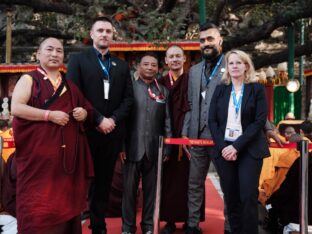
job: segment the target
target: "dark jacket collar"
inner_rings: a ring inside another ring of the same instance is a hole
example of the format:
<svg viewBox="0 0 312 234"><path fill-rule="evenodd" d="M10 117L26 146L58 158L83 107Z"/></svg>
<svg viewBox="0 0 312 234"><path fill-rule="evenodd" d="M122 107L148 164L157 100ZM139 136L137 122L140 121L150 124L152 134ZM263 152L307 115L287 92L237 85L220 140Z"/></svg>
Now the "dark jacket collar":
<svg viewBox="0 0 312 234"><path fill-rule="evenodd" d="M98 58L103 59L103 57L101 53L94 47L93 48ZM109 59L111 56L109 51L104 55L104 59Z"/></svg>

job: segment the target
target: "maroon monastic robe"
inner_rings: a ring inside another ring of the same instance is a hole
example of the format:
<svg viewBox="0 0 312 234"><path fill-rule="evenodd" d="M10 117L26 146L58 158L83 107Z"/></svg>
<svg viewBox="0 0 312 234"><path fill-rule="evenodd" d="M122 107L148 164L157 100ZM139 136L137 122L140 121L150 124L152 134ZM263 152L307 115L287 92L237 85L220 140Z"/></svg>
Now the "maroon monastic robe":
<svg viewBox="0 0 312 234"><path fill-rule="evenodd" d="M86 137L85 137L83 124L77 122L71 114L70 121L63 127L52 122L38 121L30 121L16 117L14 119L13 126L16 150L17 185L16 189L18 234L36 234L43 233L52 227L68 221L79 214L86 208L89 180L93 175L93 164ZM92 118L92 108L73 83L67 80L66 85L67 91L57 98L48 108L50 111L59 110L67 113L71 113L75 107L84 107L88 112L88 117ZM51 84L48 80L44 80L42 75L39 72L35 71L30 73L33 77L39 78L37 84L33 79L32 95L27 105L39 108L42 108L43 103L52 96L53 88Z"/></svg>
<svg viewBox="0 0 312 234"><path fill-rule="evenodd" d="M162 192L160 214L160 220L170 222L186 222L188 213L187 202L188 185L189 167L189 160L180 146L174 146L172 149L172 153L169 160L163 164L163 169ZM169 75L165 76L158 81L162 84L169 90L169 98L172 126L173 138L180 138L183 126L184 118L186 113L190 108L188 102L188 82L189 78L187 73L183 73L171 86ZM201 221L204 221L204 204L201 210Z"/></svg>

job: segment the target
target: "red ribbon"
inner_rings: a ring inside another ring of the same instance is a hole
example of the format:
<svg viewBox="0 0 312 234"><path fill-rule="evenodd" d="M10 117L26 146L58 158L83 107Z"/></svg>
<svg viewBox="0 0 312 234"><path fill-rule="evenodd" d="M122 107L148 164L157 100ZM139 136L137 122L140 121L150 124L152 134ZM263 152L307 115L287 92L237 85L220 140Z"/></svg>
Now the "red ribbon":
<svg viewBox="0 0 312 234"><path fill-rule="evenodd" d="M189 145L206 146L214 146L214 143L212 139L198 139L180 138L165 138L164 142L165 144L180 145Z"/></svg>
<svg viewBox="0 0 312 234"><path fill-rule="evenodd" d="M212 139L198 139L180 138L165 138L164 142L165 144L176 145L187 145L206 146L214 146L214 143ZM271 143L269 146L269 147L274 148L297 148L297 143L292 143L284 144L282 147L280 146L276 143ZM308 149L312 149L312 143L309 143L308 145Z"/></svg>

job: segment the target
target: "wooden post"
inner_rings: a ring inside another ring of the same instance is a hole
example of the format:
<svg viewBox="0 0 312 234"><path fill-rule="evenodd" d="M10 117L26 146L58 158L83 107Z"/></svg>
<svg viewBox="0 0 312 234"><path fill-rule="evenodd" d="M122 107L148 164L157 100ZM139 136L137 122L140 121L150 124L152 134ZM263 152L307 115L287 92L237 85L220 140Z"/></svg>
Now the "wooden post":
<svg viewBox="0 0 312 234"><path fill-rule="evenodd" d="M12 48L12 12L10 8L8 8L7 10L7 14L6 31L6 52L5 63L9 64L10 62L11 64Z"/></svg>

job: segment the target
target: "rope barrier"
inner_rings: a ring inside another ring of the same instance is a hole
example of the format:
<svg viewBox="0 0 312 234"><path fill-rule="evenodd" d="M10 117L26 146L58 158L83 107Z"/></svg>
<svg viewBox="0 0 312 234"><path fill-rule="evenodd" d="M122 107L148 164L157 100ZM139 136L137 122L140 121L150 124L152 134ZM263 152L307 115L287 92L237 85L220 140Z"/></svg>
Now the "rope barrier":
<svg viewBox="0 0 312 234"><path fill-rule="evenodd" d="M212 139L198 139L180 138L165 138L164 141L165 144L174 145L187 145L206 146L214 146L214 143ZM284 144L282 147L276 143L270 143L269 146L271 148L285 148L283 149L297 148L297 143L292 143ZM308 148L308 149L312 149L312 143L309 143Z"/></svg>

